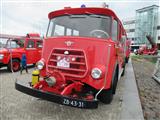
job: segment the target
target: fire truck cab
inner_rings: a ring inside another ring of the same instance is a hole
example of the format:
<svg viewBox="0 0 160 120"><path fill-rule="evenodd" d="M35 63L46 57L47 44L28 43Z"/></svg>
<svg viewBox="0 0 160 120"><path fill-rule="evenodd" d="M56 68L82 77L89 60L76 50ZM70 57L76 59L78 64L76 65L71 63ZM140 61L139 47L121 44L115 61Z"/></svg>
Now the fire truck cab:
<svg viewBox="0 0 160 120"><path fill-rule="evenodd" d="M0 67L7 66L8 70L11 71L18 71L20 68L20 64L22 56L22 54L26 54L27 62L27 64L34 64L38 62L36 61L39 61L41 57L42 43L42 39L40 39L40 35L39 34L35 34L32 33L28 34L27 33L26 37L22 37L10 38L8 39L5 47L1 49L0 50Z"/></svg>
<svg viewBox="0 0 160 120"><path fill-rule="evenodd" d="M44 40L42 56L41 60L37 63L37 67L40 71L40 79L35 82L31 83L31 87L25 86L19 81L16 82L16 89L27 94L44 99L61 104L75 107L84 108L96 108L98 105L98 100L104 103L110 103L116 91L117 83L120 78L120 76L124 74L125 60L125 44L126 34L122 24L119 19L113 11L107 8L69 8L51 12L48 16L50 20L48 28L47 36Z"/></svg>

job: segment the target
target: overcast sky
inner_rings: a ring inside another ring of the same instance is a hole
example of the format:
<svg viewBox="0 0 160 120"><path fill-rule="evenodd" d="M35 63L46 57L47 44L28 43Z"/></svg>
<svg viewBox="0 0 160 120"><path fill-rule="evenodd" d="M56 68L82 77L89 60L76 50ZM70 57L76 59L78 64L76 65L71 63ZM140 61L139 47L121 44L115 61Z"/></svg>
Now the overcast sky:
<svg viewBox="0 0 160 120"><path fill-rule="evenodd" d="M29 32L37 32L43 34L41 35L45 35L47 29L48 21L48 13L55 10L64 8L64 7L68 6L75 7L79 7L83 4L84 4L88 7L101 7L103 2L107 2L105 3L109 5L109 8L113 10L121 20L124 19L129 18L133 18L135 15L135 10L138 9L155 4L160 6L160 0L151 0L153 1L147 0L119 0L60 0L59 1L59 2L52 2L57 0L8 0L0 0L1 1L0 12L0 29L1 29L0 33L10 34L17 35L24 35Z"/></svg>

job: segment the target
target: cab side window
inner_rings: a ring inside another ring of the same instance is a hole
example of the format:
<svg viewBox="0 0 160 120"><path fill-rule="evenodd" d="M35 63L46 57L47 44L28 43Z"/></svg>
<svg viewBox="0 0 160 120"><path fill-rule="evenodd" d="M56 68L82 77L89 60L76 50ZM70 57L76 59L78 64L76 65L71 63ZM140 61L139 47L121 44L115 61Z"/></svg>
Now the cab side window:
<svg viewBox="0 0 160 120"><path fill-rule="evenodd" d="M36 44L37 49L38 48L42 48L42 41L37 41Z"/></svg>
<svg viewBox="0 0 160 120"><path fill-rule="evenodd" d="M117 41L118 39L118 23L115 19L113 22L112 29L112 39L113 41Z"/></svg>
<svg viewBox="0 0 160 120"><path fill-rule="evenodd" d="M34 46L35 44L33 40L29 40L27 46L27 48L36 48Z"/></svg>

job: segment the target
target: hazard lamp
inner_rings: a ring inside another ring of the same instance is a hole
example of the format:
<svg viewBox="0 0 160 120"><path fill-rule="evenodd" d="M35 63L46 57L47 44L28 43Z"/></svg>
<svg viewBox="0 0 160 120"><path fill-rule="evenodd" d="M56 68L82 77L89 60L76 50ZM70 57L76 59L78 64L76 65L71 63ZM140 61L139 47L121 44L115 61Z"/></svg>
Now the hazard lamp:
<svg viewBox="0 0 160 120"><path fill-rule="evenodd" d="M86 8L86 6L87 5L83 4L82 3L81 8Z"/></svg>
<svg viewBox="0 0 160 120"><path fill-rule="evenodd" d="M0 59L3 59L4 55L5 54L0 54Z"/></svg>

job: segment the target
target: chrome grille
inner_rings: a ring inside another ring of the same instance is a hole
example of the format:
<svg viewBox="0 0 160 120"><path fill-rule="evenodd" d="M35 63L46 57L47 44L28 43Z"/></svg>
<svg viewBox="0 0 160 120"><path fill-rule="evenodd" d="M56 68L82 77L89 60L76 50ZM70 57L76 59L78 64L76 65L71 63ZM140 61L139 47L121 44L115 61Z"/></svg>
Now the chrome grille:
<svg viewBox="0 0 160 120"><path fill-rule="evenodd" d="M50 71L57 70L61 71L64 75L64 76L73 77L77 77L81 78L84 77L87 71L87 67L86 63L85 56L84 52L79 50L73 50L69 49L71 50L61 49L54 49L52 52L48 61L48 70ZM61 66L59 66L58 62L62 61L63 60L67 63L67 67ZM67 54L64 53L69 53ZM68 66L69 63L69 68ZM73 60L74 59L76 60Z"/></svg>

